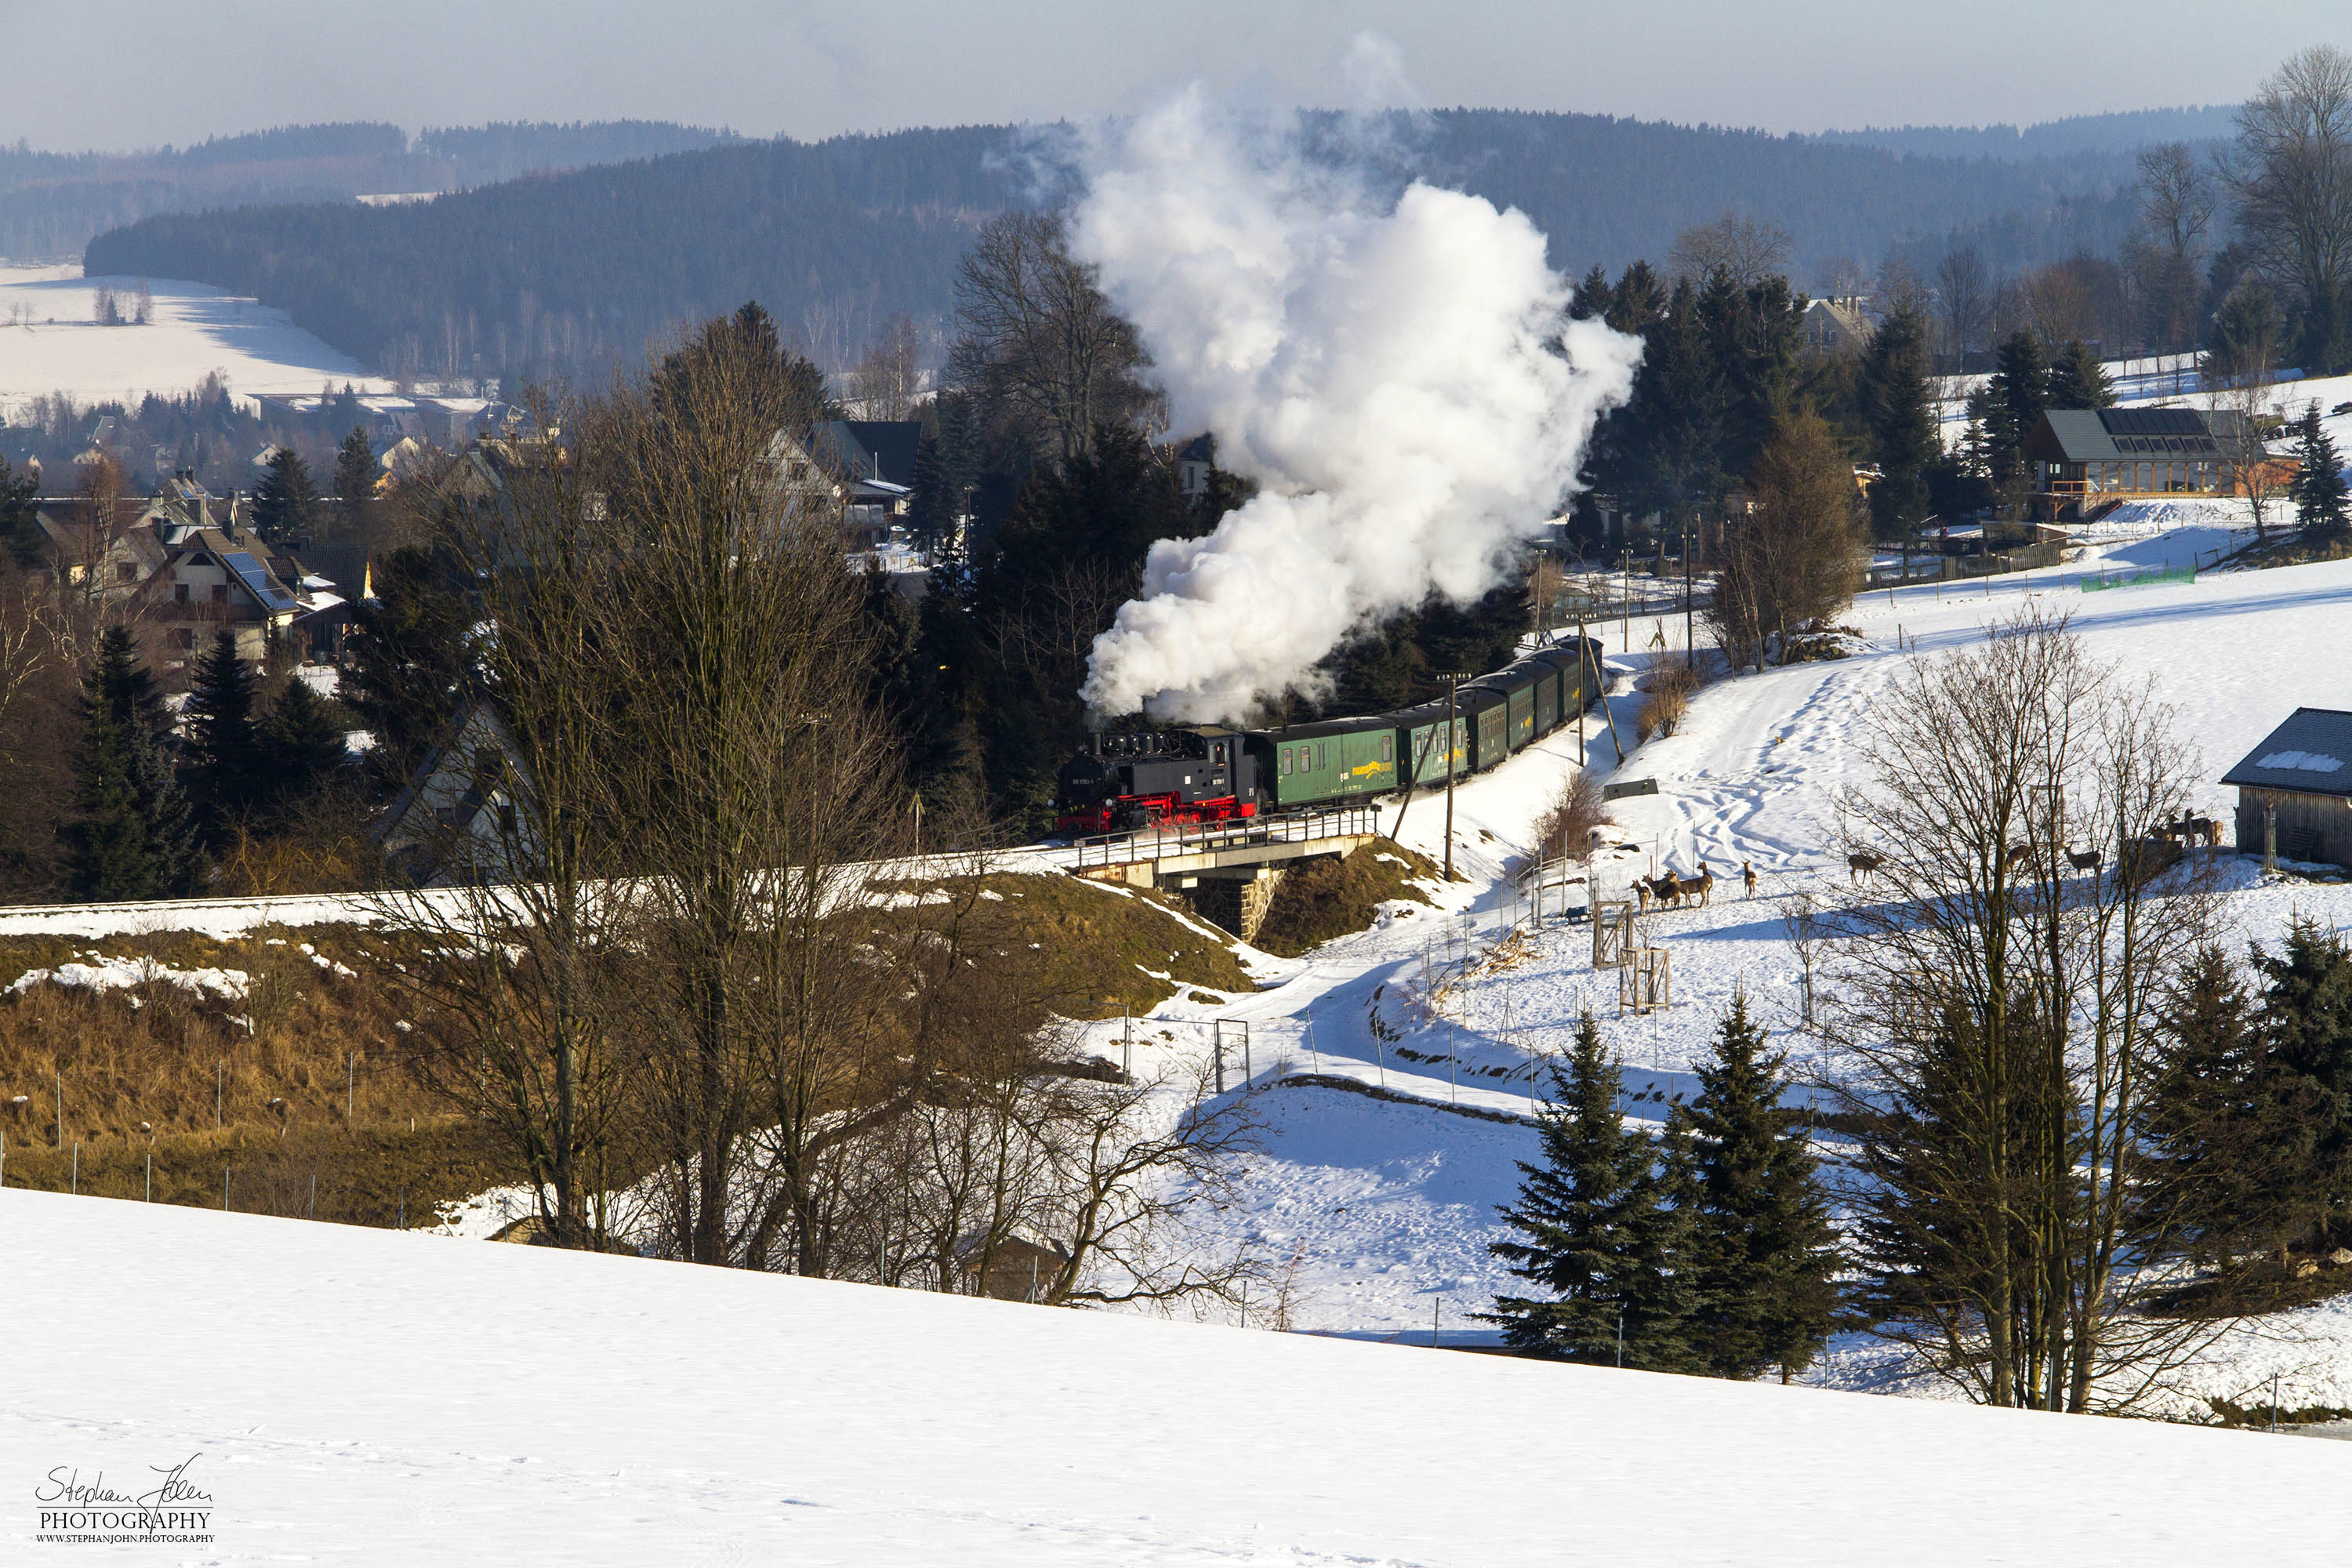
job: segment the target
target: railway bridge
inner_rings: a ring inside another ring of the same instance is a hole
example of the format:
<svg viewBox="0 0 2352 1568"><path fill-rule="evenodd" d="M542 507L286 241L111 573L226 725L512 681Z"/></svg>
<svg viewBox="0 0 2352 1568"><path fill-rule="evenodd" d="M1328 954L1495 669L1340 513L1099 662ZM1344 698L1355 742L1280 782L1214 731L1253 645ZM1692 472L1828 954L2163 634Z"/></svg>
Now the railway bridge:
<svg viewBox="0 0 2352 1568"><path fill-rule="evenodd" d="M1085 839L1046 853L1066 870L1087 879L1178 891L1203 917L1246 941L1255 938L1285 871L1307 860L1343 857L1378 836L1378 806L1351 805L1213 826L1168 825L1155 829Z"/></svg>

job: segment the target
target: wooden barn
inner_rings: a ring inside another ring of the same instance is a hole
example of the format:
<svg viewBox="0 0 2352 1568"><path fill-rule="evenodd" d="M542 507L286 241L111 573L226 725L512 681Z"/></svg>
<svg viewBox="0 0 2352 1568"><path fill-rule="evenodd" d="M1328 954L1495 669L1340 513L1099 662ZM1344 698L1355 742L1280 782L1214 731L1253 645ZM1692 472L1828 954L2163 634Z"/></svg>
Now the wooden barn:
<svg viewBox="0 0 2352 1568"><path fill-rule="evenodd" d="M2271 852L2290 860L2352 868L2352 711L2301 707L2223 777L2222 784L2237 786L2236 841L2241 853Z"/></svg>

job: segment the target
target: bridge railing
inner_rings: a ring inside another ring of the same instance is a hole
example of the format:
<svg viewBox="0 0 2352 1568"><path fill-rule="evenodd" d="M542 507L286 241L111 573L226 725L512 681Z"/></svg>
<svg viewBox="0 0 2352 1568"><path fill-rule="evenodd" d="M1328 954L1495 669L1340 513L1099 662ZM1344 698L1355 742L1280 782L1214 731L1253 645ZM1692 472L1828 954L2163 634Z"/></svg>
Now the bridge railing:
<svg viewBox="0 0 2352 1568"><path fill-rule="evenodd" d="M1223 850L1378 833L1378 806L1359 805L1213 825L1171 825L1124 834L1102 836L1077 840L1068 847L1073 869L1118 866Z"/></svg>

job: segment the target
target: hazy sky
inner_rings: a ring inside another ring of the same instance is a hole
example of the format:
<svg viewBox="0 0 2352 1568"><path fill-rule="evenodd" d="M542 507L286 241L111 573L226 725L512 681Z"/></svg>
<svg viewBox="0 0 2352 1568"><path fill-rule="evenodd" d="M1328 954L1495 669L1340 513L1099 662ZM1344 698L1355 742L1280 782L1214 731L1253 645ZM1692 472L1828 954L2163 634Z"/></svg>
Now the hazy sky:
<svg viewBox="0 0 2352 1568"><path fill-rule="evenodd" d="M64 0L0 0L0 139L54 148L128 148L292 122L369 118L415 127L509 119L661 118L803 137L901 126L1078 116L1137 109L1192 77L1267 102L1342 103L1341 58L1358 32L1373 28L1394 41L1421 102L1588 111L1790 130L1900 123L2030 122L2074 113L2237 100L2291 50L2322 40L2352 47L2352 6L2344 0L2140 0L2126 5L2073 0L1760 4L1754 0L1212 0L1176 5L1082 0L989 5L919 0L761 4L753 0L404 0L360 5L323 0L110 0L95 10Z"/></svg>

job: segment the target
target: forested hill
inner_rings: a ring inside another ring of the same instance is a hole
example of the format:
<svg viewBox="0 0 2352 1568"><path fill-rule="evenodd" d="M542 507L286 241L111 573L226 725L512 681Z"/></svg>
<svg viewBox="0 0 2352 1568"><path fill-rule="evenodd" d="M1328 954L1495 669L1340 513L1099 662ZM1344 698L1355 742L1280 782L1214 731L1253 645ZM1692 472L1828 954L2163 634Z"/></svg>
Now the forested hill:
<svg viewBox="0 0 2352 1568"><path fill-rule="evenodd" d="M590 374L630 360L677 326L757 298L826 360L852 358L894 313L907 313L935 344L949 309L955 259L978 225L1032 190L1031 141L1009 127L979 127L726 146L500 184L385 210L323 204L152 217L93 239L85 257L89 272L187 278L259 296L332 343L391 373ZM1805 138L1576 115L1454 109L1399 124L1394 141L1410 168L1522 208L1551 237L1554 264L1570 271L1665 255L1679 230L1738 207L1788 229L1801 281L1835 256L1874 264L1896 247L1937 248L1956 227L1980 235L1993 264L2009 268L2055 258L2082 245L2109 248L2128 219L2129 153L2105 150L2024 161L1924 157Z"/></svg>
<svg viewBox="0 0 2352 1568"><path fill-rule="evenodd" d="M137 153L65 153L0 147L0 257L36 260L77 255L92 236L150 215L264 204L349 199L360 194L457 190L547 169L572 169L741 141L730 132L651 121L505 123L425 131L412 140L398 125L362 122L292 126Z"/></svg>

